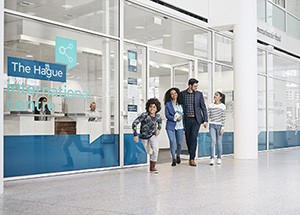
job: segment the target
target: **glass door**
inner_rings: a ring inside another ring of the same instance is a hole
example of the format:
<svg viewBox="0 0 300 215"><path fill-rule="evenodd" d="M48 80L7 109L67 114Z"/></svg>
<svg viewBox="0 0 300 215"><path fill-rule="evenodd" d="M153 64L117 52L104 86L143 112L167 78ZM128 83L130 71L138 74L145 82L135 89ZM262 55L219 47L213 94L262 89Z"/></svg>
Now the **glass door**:
<svg viewBox="0 0 300 215"><path fill-rule="evenodd" d="M145 111L146 97L146 87L147 61L146 57L147 55L147 51L146 47L134 44L128 43L124 43L124 51L123 56L124 62L123 89L121 92L121 99L123 96L123 107L121 111L122 119L121 125L123 131L124 145L124 165L130 165L147 163L147 156L141 141L139 143L135 143L133 139L132 123L135 118Z"/></svg>
<svg viewBox="0 0 300 215"><path fill-rule="evenodd" d="M170 53L165 53L159 52L155 50L150 50L150 62L149 79L148 98L156 97L161 101L162 107L160 114L162 118L162 130L158 138L160 151L159 156L159 163L171 162L171 158L169 140L165 129L166 125L165 109L164 100L165 94L169 88L173 87L177 87L180 91L185 90L188 86L188 79L192 76L192 72L194 64L192 60L182 57L175 56ZM182 158L185 158L185 155L187 155L187 149L184 136L182 146Z"/></svg>

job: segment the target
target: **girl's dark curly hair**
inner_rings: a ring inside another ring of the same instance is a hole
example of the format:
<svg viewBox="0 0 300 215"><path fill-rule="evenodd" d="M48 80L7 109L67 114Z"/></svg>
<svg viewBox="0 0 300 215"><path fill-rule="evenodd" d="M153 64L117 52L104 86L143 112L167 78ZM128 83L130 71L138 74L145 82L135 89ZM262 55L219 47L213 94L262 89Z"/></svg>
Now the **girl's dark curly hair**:
<svg viewBox="0 0 300 215"><path fill-rule="evenodd" d="M172 100L171 95L172 94L170 94L172 90L175 90L178 96L177 99L177 103L179 104L183 104L183 100L179 89L175 87L172 87L174 88L170 88L165 94L164 99L164 104L165 104L170 101Z"/></svg>
<svg viewBox="0 0 300 215"><path fill-rule="evenodd" d="M157 98L151 98L147 101L146 106L146 110L148 113L149 109L149 108L151 104L155 104L157 108L157 109L156 113L160 111L161 109L161 104Z"/></svg>

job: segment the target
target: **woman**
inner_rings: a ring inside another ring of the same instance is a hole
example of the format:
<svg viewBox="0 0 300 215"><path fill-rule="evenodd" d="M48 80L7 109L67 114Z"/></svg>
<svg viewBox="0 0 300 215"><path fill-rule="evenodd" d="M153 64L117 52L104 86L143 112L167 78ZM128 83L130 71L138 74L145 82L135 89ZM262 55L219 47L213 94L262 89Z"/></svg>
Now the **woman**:
<svg viewBox="0 0 300 215"><path fill-rule="evenodd" d="M183 101L180 92L178 88L170 88L165 94L164 102L165 104L165 114L167 119L166 128L166 129L170 143L170 147L172 158L172 166L176 166L176 162L179 165L181 161L180 156L182 143L183 131L184 127L183 120ZM175 158L175 140L176 138L177 146L177 155Z"/></svg>
<svg viewBox="0 0 300 215"><path fill-rule="evenodd" d="M214 98L214 103L210 104L208 108L209 124L209 131L211 140L210 149L210 155L211 153L210 160L210 165L214 165L214 150L216 142L217 142L218 151L217 149L218 155L217 160L217 164L222 164L221 158L222 152L222 136L224 132L224 129L226 117L225 110L226 110L225 101L225 95L219 91L215 93Z"/></svg>
<svg viewBox="0 0 300 215"><path fill-rule="evenodd" d="M37 106L35 108L34 114L46 115L50 115L51 114L49 108L48 110L47 102L47 98L45 97L40 97L37 103ZM40 116L42 117L36 116L35 117L35 121L47 121L47 117L45 116Z"/></svg>

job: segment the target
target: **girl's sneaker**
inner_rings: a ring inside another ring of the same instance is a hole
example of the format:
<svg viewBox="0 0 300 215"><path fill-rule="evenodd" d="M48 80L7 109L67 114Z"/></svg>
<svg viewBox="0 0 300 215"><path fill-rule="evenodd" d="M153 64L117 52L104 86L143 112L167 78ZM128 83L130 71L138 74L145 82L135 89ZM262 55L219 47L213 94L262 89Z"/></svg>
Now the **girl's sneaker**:
<svg viewBox="0 0 300 215"><path fill-rule="evenodd" d="M222 163L221 159L219 157L217 160L217 164L221 165Z"/></svg>
<svg viewBox="0 0 300 215"><path fill-rule="evenodd" d="M210 159L210 165L214 165L214 159Z"/></svg>

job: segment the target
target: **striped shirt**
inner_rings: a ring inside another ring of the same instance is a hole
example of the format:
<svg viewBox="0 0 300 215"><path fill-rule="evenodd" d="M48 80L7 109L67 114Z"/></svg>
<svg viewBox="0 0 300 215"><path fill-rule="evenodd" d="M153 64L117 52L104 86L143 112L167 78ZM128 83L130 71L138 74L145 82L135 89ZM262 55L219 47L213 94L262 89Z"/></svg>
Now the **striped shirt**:
<svg viewBox="0 0 300 215"><path fill-rule="evenodd" d="M194 92L192 93L187 92L184 103L185 109L184 107L185 111L185 114L188 115L195 115L194 104L195 98L195 94Z"/></svg>
<svg viewBox="0 0 300 215"><path fill-rule="evenodd" d="M209 105L208 109L209 123L211 124L222 125L222 129L224 129L225 125L226 115L225 113L226 107L223 103L219 104L215 104L213 103Z"/></svg>

